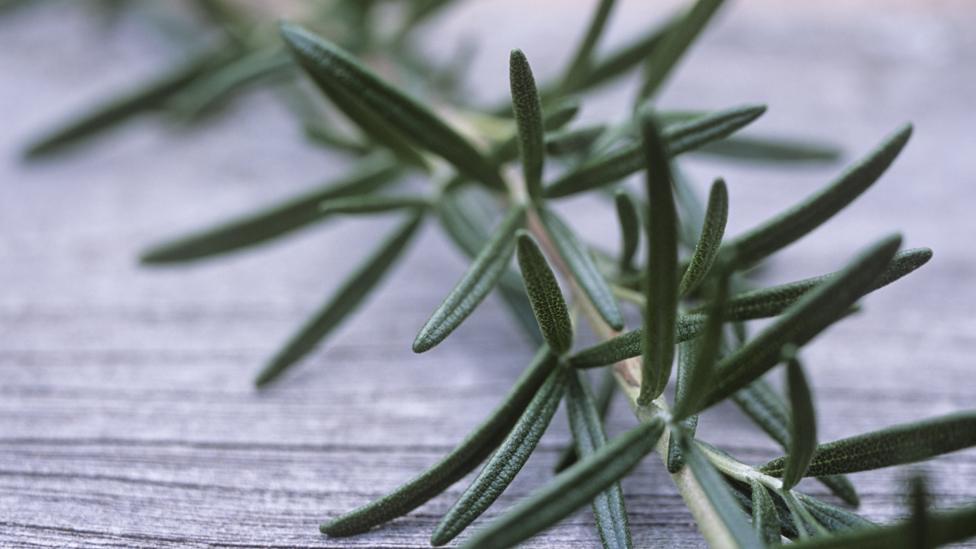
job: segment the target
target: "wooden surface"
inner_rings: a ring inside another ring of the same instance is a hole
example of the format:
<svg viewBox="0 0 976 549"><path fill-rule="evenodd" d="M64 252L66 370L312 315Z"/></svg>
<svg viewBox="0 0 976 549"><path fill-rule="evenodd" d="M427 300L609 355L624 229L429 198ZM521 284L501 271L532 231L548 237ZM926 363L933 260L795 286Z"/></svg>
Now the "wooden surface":
<svg viewBox="0 0 976 549"><path fill-rule="evenodd" d="M335 222L261 249L183 268L141 270L134 259L146 244L288 195L343 170L343 162L303 144L297 123L265 92L252 94L203 129L181 129L144 118L48 164L28 165L16 161L17 148L35 131L165 64L170 52L133 20L108 30L74 3L56 3L0 18L0 151L0 546L307 547L424 547L435 523L464 487L462 483L405 518L366 535L332 540L317 533L317 524L390 489L448 451L498 400L532 353L495 299L489 300L447 343L420 357L408 350L415 332L463 269L464 262L430 223L390 282L327 345L269 390L257 393L249 382L259 366L395 220ZM976 13L963 2L835 2L784 10L783 3L760 1L733 4L670 85L661 103L678 107L719 107L760 100L772 106L756 132L816 137L839 143L855 158L906 119L916 122L916 135L882 182L831 224L783 253L766 277L778 282L835 269L860 247L889 231L904 230L908 246L932 246L936 258L918 274L866 300L866 312L836 327L805 351L825 440L922 416L972 407L976 390L976 255L974 99L976 95ZM487 99L505 95L507 51L521 46L541 73L555 73L580 28L588 3L548 1L528 17L515 1L475 1L443 22L430 51L452 47L463 33L476 33L482 49L475 65L474 94ZM688 168L701 182L723 173L731 187L731 232L742 230L810 192L840 170L840 166L786 170L693 160ZM703 541L657 459L649 459L624 483L633 532L638 546L698 547ZM700 436L755 463L776 454L776 447L728 404L704 416ZM976 501L976 451L949 455L928 464L940 506ZM536 455L485 518L495 515L545 481L568 435L561 411ZM866 515L883 521L902 514L902 468L856 475ZM593 547L599 543L586 510L526 544L535 547ZM596 241L615 242L611 211L600 203L566 202L575 226ZM616 14L612 41L619 41L662 13L633 0ZM590 119L617 112L632 92L622 87L602 94L584 115ZM634 422L622 401L617 403L609 428L617 433Z"/></svg>

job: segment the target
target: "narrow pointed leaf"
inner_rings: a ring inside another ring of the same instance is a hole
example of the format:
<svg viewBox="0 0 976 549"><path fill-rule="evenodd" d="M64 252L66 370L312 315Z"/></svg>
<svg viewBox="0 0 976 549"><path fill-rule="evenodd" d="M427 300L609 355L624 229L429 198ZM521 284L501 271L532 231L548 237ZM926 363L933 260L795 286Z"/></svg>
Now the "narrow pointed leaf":
<svg viewBox="0 0 976 549"><path fill-rule="evenodd" d="M605 369L602 373L602 379L597 393L594 398L596 410L601 420L605 419L608 413L615 394L617 390L617 383L616 378L612 369ZM557 473L561 472L575 463L578 457L574 443L564 449L553 471Z"/></svg>
<svg viewBox="0 0 976 549"><path fill-rule="evenodd" d="M419 102L392 87L337 46L295 25L283 24L281 28L282 36L296 57L298 62L313 78L317 83L328 82L328 86L341 89L364 109L382 117L388 125L395 128L414 143L440 156L452 164L462 173L494 189L503 189L504 185L496 169L467 141Z"/></svg>
<svg viewBox="0 0 976 549"><path fill-rule="evenodd" d="M564 92L581 92L593 89L611 82L617 78L627 74L629 70L646 60L648 55L660 45L663 39L677 21L671 20L664 24L653 28L598 59L594 61L580 77L571 81L565 80Z"/></svg>
<svg viewBox="0 0 976 549"><path fill-rule="evenodd" d="M579 81L590 69L594 50L605 28L611 12L615 4L615 0L600 0L594 12L584 36L571 59L564 74L560 87L564 89L572 89L575 82Z"/></svg>
<svg viewBox="0 0 976 549"><path fill-rule="evenodd" d="M413 344L413 352L422 353L435 346L442 341L467 318L489 293L508 268L515 249L514 232L524 224L525 216L525 207L514 206L475 258L471 266L419 332Z"/></svg>
<svg viewBox="0 0 976 549"><path fill-rule="evenodd" d="M919 461L976 445L976 412L971 411L947 415L895 426L819 445L806 475L829 475L865 471ZM778 476L783 474L786 459L781 457L771 461L761 467L762 472Z"/></svg>
<svg viewBox="0 0 976 549"><path fill-rule="evenodd" d="M605 366L630 358L641 356L643 348L644 329L630 331L580 351L570 357L570 365L577 368L589 368ZM677 321L675 339L677 343L688 340L698 335L705 325L706 317L700 314L680 315Z"/></svg>
<svg viewBox="0 0 976 549"><path fill-rule="evenodd" d="M638 404L647 405L664 391L671 373L674 351L677 308L677 217L672 191L672 180L669 159L659 133L653 121L648 116L642 123L643 148L646 155L647 175L647 196L649 207L646 223L647 265L644 284L645 306L644 310L643 371Z"/></svg>
<svg viewBox="0 0 976 549"><path fill-rule="evenodd" d="M211 73L204 78L200 78L176 96L172 102L173 108L183 117L189 119L203 115L242 90L253 84L291 76L296 68L290 57L282 51L276 49L270 53L266 50L258 50L252 54L242 57Z"/></svg>
<svg viewBox="0 0 976 549"><path fill-rule="evenodd" d="M762 548L763 544L752 529L745 516L733 498L728 487L720 474L697 447L695 442L687 437L682 437L680 442L685 461L708 499L712 507L723 523L732 541L737 547L745 549Z"/></svg>
<svg viewBox="0 0 976 549"><path fill-rule="evenodd" d="M562 258L578 283L604 321L615 330L621 330L624 326L623 319L609 285L596 265L589 251L566 224L554 213L544 208L538 208L538 215Z"/></svg>
<svg viewBox="0 0 976 549"><path fill-rule="evenodd" d="M751 265L799 239L828 220L868 189L888 168L908 141L912 131L911 125L905 125L887 138L873 151L860 161L850 167L830 184L798 204L726 244L736 249L741 264L745 266Z"/></svg>
<svg viewBox="0 0 976 549"><path fill-rule="evenodd" d="M580 372L570 372L567 395L567 411L578 457L585 460L607 444L607 439L603 428L602 417ZM597 495L592 502L593 512L604 548L628 548L632 546L623 494L619 483L614 483L605 491Z"/></svg>
<svg viewBox="0 0 976 549"><path fill-rule="evenodd" d="M541 102L530 66L524 54L519 50L512 50L510 57L510 84L513 108L519 139L519 150L522 161L524 179L530 198L537 201L541 195L541 184L545 155L544 132Z"/></svg>
<svg viewBox="0 0 976 549"><path fill-rule="evenodd" d="M379 213L407 209L424 209L430 207L431 199L422 195L363 195L329 199L321 202L318 207L323 214L364 214Z"/></svg>
<svg viewBox="0 0 976 549"><path fill-rule="evenodd" d="M417 212L396 228L384 242L354 271L328 300L285 344L272 358L256 379L255 383L259 386L267 384L310 351L350 314L354 311L381 280L388 270L401 255L420 225L423 218L421 213Z"/></svg>
<svg viewBox="0 0 976 549"><path fill-rule="evenodd" d="M716 367L716 384L704 404L709 406L731 395L769 371L779 360L780 349L789 344L800 347L808 342L833 323L844 316L852 305L865 294L893 257L901 242L900 236L894 235L876 243L860 254L834 278L805 295L758 335L741 347L723 358Z"/></svg>
<svg viewBox="0 0 976 549"><path fill-rule="evenodd" d="M813 163L824 163L834 161L841 157L841 151L837 148L827 144L798 140L794 139L737 136L711 143L700 148L695 152L745 162L758 162L774 164Z"/></svg>
<svg viewBox="0 0 976 549"><path fill-rule="evenodd" d="M557 367L540 388L508 435L488 461L475 479L449 510L436 527L431 539L432 546L444 545L455 537L485 511L502 493L514 479L532 453L549 424L565 391L569 371L563 367Z"/></svg>
<svg viewBox="0 0 976 549"><path fill-rule="evenodd" d="M780 543L780 521L772 497L764 486L757 481L751 480L750 485L752 489L752 506L753 528L760 540L769 545L774 545Z"/></svg>
<svg viewBox="0 0 976 549"><path fill-rule="evenodd" d="M562 355L572 347L573 331L567 307L557 281L544 256L532 237L526 231L520 231L517 246L517 257L526 289L538 324L546 341L555 354Z"/></svg>
<svg viewBox="0 0 976 549"><path fill-rule="evenodd" d="M694 358L686 372L681 394L676 394L673 416L678 419L684 419L697 409L709 393L715 373L715 366L720 354L722 342L724 309L726 305L728 290L728 273L722 273L717 280L712 309L709 313L702 337L698 343L698 348L692 354ZM693 341L683 345L694 345Z"/></svg>
<svg viewBox="0 0 976 549"><path fill-rule="evenodd" d="M140 112L159 107L174 94L188 85L200 75L226 61L229 52L223 50L215 50L198 56L169 70L151 81L118 97L112 99L73 119L56 129L34 141L25 148L24 157L34 159L58 151L78 141L102 131Z"/></svg>
<svg viewBox="0 0 976 549"><path fill-rule="evenodd" d="M791 546L800 549L882 549L903 548L908 549L912 547L912 525L910 520L898 523L866 529L859 529L837 535L812 538L797 543ZM976 504L949 511L934 512L927 518L927 536L926 543L928 547L934 547L968 539L976 535Z"/></svg>
<svg viewBox="0 0 976 549"><path fill-rule="evenodd" d="M442 459L420 474L381 498L362 506L327 523L323 523L320 528L322 532L334 537L355 535L407 513L433 498L476 467L501 443L557 364L555 357L544 346L515 383L513 387L488 418Z"/></svg>
<svg viewBox="0 0 976 549"><path fill-rule="evenodd" d="M733 321L751 320L779 315L801 298L804 294L838 276L836 272L784 284L743 292L732 297L726 311L726 320ZM887 267L872 285L870 291L879 289L909 274L929 261L933 252L927 248L915 248L898 252ZM690 310L696 312L702 312L707 304Z"/></svg>
<svg viewBox="0 0 976 549"><path fill-rule="evenodd" d="M664 428L664 423L659 417L640 425L612 440L589 457L580 461L554 478L550 483L510 508L506 513L480 530L460 547L466 549L501 549L513 546L556 523L588 503L596 496L628 474L645 456L653 450Z"/></svg>
<svg viewBox="0 0 976 549"><path fill-rule="evenodd" d="M621 272L626 272L631 270L633 266L633 260L638 248L641 225L636 204L633 198L627 192L619 190L614 195L616 210L621 230L621 250L619 268Z"/></svg>
<svg viewBox="0 0 976 549"><path fill-rule="evenodd" d="M680 283L678 293L682 296L688 295L698 287L708 274L717 255L724 234L728 212L728 197L726 185L722 179L718 179L712 186L709 197L703 225L696 245Z"/></svg>
<svg viewBox="0 0 976 549"><path fill-rule="evenodd" d="M820 500L798 492L794 492L797 498L816 519L822 525L832 532L847 531L857 529L873 528L875 524L857 514L829 504Z"/></svg>
<svg viewBox="0 0 976 549"><path fill-rule="evenodd" d="M554 132L560 130L576 116L581 108L578 100L566 99L544 109L543 116L543 128L545 132ZM506 163L518 157L519 153L519 136L517 132L510 138L505 140L494 147L489 158L496 163Z"/></svg>
<svg viewBox="0 0 976 549"><path fill-rule="evenodd" d="M553 156L567 156L585 154L592 149L597 141L607 130L607 126L603 124L599 124L567 129L556 132L548 133L545 138L546 153Z"/></svg>
<svg viewBox="0 0 976 549"><path fill-rule="evenodd" d="M678 343L678 370L676 375L674 403L678 403L694 397L689 394L691 384L689 377L698 362L698 344L694 340ZM666 466L670 474L675 474L685 465L679 442L680 437L672 435L669 439ZM679 424L686 435L693 439L696 432L698 421L698 415L692 415L681 420ZM710 319L706 324L706 332L711 321Z"/></svg>
<svg viewBox="0 0 976 549"><path fill-rule="evenodd" d="M790 353L787 360L787 383L791 413L791 432L788 457L783 478L783 490L789 490L801 480L810 464L817 444L817 434L813 401L809 385L794 350L784 352Z"/></svg>
<svg viewBox="0 0 976 549"><path fill-rule="evenodd" d="M790 421L786 403L765 380L759 379L738 391L731 397L735 404L785 450L790 447ZM854 506L859 505L859 497L853 484L845 477L840 475L817 476L818 481L847 503Z"/></svg>
<svg viewBox="0 0 976 549"><path fill-rule="evenodd" d="M911 478L909 484L910 491L909 498L911 509L911 514L908 522L909 528L908 541L914 549L929 549L928 539L932 536L928 531L929 524L929 495L924 477L919 475Z"/></svg>
<svg viewBox="0 0 976 549"><path fill-rule="evenodd" d="M394 181L401 169L386 155L365 160L358 169L341 180L318 187L308 192L254 213L238 217L222 224L153 246L141 255L140 261L146 264L154 264L190 261L224 253L265 242L293 231L325 218L327 214L320 209L320 203L326 200L368 194Z"/></svg>
<svg viewBox="0 0 976 549"><path fill-rule="evenodd" d="M581 166L562 175L544 188L544 195L549 198L564 197L610 184L639 171L647 165L641 143L630 143L611 153L586 162ZM765 112L765 106L747 106L713 113L685 122L665 127L662 134L668 156L675 156L701 146L709 142L726 137L752 122Z"/></svg>
<svg viewBox="0 0 976 549"><path fill-rule="evenodd" d="M724 0L698 0L695 4L671 29L665 36L660 45L652 53L647 63L647 70L643 84L639 93L639 99L645 99L653 96L668 77L689 47L711 19Z"/></svg>

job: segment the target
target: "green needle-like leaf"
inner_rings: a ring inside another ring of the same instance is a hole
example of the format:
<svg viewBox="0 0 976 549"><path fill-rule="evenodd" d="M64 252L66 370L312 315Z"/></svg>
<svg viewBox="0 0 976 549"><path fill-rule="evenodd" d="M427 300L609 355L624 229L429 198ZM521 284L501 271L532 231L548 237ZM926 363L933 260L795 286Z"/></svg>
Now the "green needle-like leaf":
<svg viewBox="0 0 976 549"><path fill-rule="evenodd" d="M681 280L678 291L680 296L688 295L698 287L708 274L717 255L724 234L728 213L728 197L726 185L722 179L718 179L713 184L710 192L704 220L698 241Z"/></svg>
<svg viewBox="0 0 976 549"><path fill-rule="evenodd" d="M859 515L798 492L793 492L797 498L814 517L818 522L832 532L845 531L858 529L873 528L875 524ZM824 478L846 478L844 477L818 477L820 481Z"/></svg>
<svg viewBox="0 0 976 549"><path fill-rule="evenodd" d="M324 201L319 204L320 211L324 214L369 214L408 209L424 209L431 206L431 199L422 195L363 195L330 199Z"/></svg>
<svg viewBox="0 0 976 549"><path fill-rule="evenodd" d="M557 360L547 348L543 347L491 415L446 456L422 473L405 483L389 494L321 525L321 532L334 537L355 535L407 513L439 494L476 467L501 443L557 364Z"/></svg>
<svg viewBox="0 0 976 549"><path fill-rule="evenodd" d="M928 531L929 524L929 496L924 476L916 475L911 478L909 484L909 499L911 507L911 516L908 523L910 527L909 540L912 545L915 549L930 549L927 540L931 537Z"/></svg>
<svg viewBox="0 0 976 549"><path fill-rule="evenodd" d="M290 56L277 48L271 51L265 50L256 51L240 58L196 81L178 94L172 101L173 108L183 117L189 119L204 115L219 104L252 84L293 75L295 66Z"/></svg>
<svg viewBox="0 0 976 549"><path fill-rule="evenodd" d="M653 96L670 74L688 48L692 44L721 5L724 0L698 0L694 6L677 22L665 36L659 47L655 48L647 62L647 70L644 81L638 96L642 100Z"/></svg>
<svg viewBox="0 0 976 549"><path fill-rule="evenodd" d="M902 238L895 234L871 246L859 255L834 278L805 295L752 340L722 359L716 368L716 383L704 405L708 406L728 397L764 374L779 361L781 349L790 343L800 348L833 323L844 316L852 305L870 289L871 285L883 271L897 250Z"/></svg>
<svg viewBox="0 0 976 549"><path fill-rule="evenodd" d="M421 212L417 212L395 229L385 241L346 280L321 308L298 330L274 356L257 377L255 383L259 386L265 385L276 378L287 368L296 362L312 349L361 304L364 299L380 281L392 265L406 249L407 245L419 227L423 218Z"/></svg>
<svg viewBox="0 0 976 549"><path fill-rule="evenodd" d="M672 180L669 160L659 133L653 121L648 115L642 123L643 147L646 155L647 175L647 197L649 204L646 227L647 251L647 264L644 291L646 303L644 310L643 371L638 403L647 406L664 391L669 379L673 362L677 308L677 216L672 191Z"/></svg>
<svg viewBox="0 0 976 549"><path fill-rule="evenodd" d="M696 153L719 156L725 159L743 162L756 162L781 164L806 163L819 163L836 161L841 155L841 151L835 147L821 143L800 141L792 139L737 136L714 142L697 149Z"/></svg>
<svg viewBox="0 0 976 549"><path fill-rule="evenodd" d="M486 510L502 493L514 479L532 453L549 424L565 391L569 371L563 367L557 367L543 384L512 429L472 483L463 493L438 524L431 538L432 546L441 546L453 539Z"/></svg>
<svg viewBox="0 0 976 549"><path fill-rule="evenodd" d="M752 491L752 510L753 528L758 538L768 545L772 546L780 543L780 521L772 497L764 486L755 480L751 480L750 484Z"/></svg>
<svg viewBox="0 0 976 549"><path fill-rule="evenodd" d="M616 0L601 0L595 10L583 39L577 48L567 67L560 86L564 90L573 88L575 82L581 79L590 69L592 61L593 52L605 28Z"/></svg>
<svg viewBox="0 0 976 549"><path fill-rule="evenodd" d="M524 224L525 216L525 207L514 206L475 258L471 266L419 332L413 344L413 350L418 353L425 352L442 341L467 318L489 293L508 268L515 249L514 232Z"/></svg>
<svg viewBox="0 0 976 549"><path fill-rule="evenodd" d="M765 380L758 379L731 396L736 405L784 449L788 449L790 445L790 418L786 403ZM854 506L859 505L859 497L853 484L845 477L840 475L817 476L818 481L847 503Z"/></svg>
<svg viewBox="0 0 976 549"><path fill-rule="evenodd" d="M576 449L576 455L585 460L608 443L603 427L602 417L581 373L575 371L570 373L567 394L567 409ZM615 483L594 498L592 504L594 515L604 548L628 548L632 546L623 494L619 483Z"/></svg>
<svg viewBox="0 0 976 549"><path fill-rule="evenodd" d="M719 357L722 342L724 309L726 305L728 290L728 273L722 273L717 280L712 309L709 313L702 337L690 363L690 367L686 372L681 394L676 394L673 416L677 419L683 419L691 415L691 411L698 409L710 391L716 363ZM683 345L692 345L692 341Z"/></svg>
<svg viewBox="0 0 976 549"><path fill-rule="evenodd" d="M32 159L47 155L108 128L135 114L161 106L168 99L207 71L225 62L229 56L229 51L220 49L197 56L187 62L180 64L147 83L107 102L72 120L34 141L25 148L24 157Z"/></svg>
<svg viewBox="0 0 976 549"><path fill-rule="evenodd" d="M547 132L556 132L573 120L580 110L580 105L577 100L565 99L551 106L545 108L543 114L543 129ZM518 157L519 153L519 134L517 133L494 147L490 155L491 160L500 164L508 162Z"/></svg>
<svg viewBox="0 0 976 549"><path fill-rule="evenodd" d="M895 426L823 444L818 446L806 475L832 475L870 470L919 461L976 445L976 412L963 412ZM777 458L759 468L765 473L778 476L783 474L786 458Z"/></svg>
<svg viewBox="0 0 976 549"><path fill-rule="evenodd" d="M519 149L522 160L524 180L530 197L534 200L541 198L541 185L545 153L544 132L541 102L530 66L524 54L519 50L512 50L510 57L510 84L513 108L519 139Z"/></svg>
<svg viewBox="0 0 976 549"><path fill-rule="evenodd" d="M564 80L566 85L562 91L566 93L575 93L590 90L609 83L626 74L629 70L643 62L651 52L656 49L676 22L674 19L646 32L593 62L581 76L572 81Z"/></svg>
<svg viewBox="0 0 976 549"><path fill-rule="evenodd" d="M150 247L139 259L146 264L157 264L190 261L224 253L268 241L325 218L327 214L320 209L320 204L325 200L364 195L394 181L401 170L388 155L381 155L364 161L356 171L339 181L320 186L306 193L273 205L257 212L239 217L219 225Z"/></svg>
<svg viewBox="0 0 976 549"><path fill-rule="evenodd" d="M912 533L913 529L912 519L898 523L873 528L859 529L836 535L810 538L790 546L799 549L887 549L900 548L909 549L913 547ZM926 547L935 547L963 540L976 535L976 504L955 510L932 513L927 518L926 530L927 534Z"/></svg>
<svg viewBox="0 0 976 549"><path fill-rule="evenodd" d="M520 230L518 235L517 256L523 279L535 316L546 342L555 354L562 355L572 347L573 330L567 307L556 279L534 239L526 232Z"/></svg>
<svg viewBox="0 0 976 549"><path fill-rule="evenodd" d="M552 525L577 510L625 476L649 453L653 450L664 428L664 423L659 417L631 429L554 478L549 484L515 505L500 517L479 531L460 547L467 549L501 549L513 546Z"/></svg>
<svg viewBox="0 0 976 549"><path fill-rule="evenodd" d="M597 393L594 399L597 412L602 421L606 417L618 387L616 377L612 369L606 369L602 371L602 379ZM561 472L576 462L578 458L576 450L573 444L569 444L563 451L554 469L556 473Z"/></svg>
<svg viewBox="0 0 976 549"><path fill-rule="evenodd" d="M590 368L604 366L642 355L643 349L644 329L630 331L580 351L570 357L570 365L577 368ZM676 325L675 342L679 343L690 339L698 335L704 327L706 320L705 315L699 314L679 315Z"/></svg>
<svg viewBox="0 0 976 549"><path fill-rule="evenodd" d="M588 249L580 242L572 231L556 214L545 208L539 208L538 213L541 220L564 262L572 273L576 281L590 300L603 320L615 330L623 330L624 322L611 289L596 265Z"/></svg>
<svg viewBox="0 0 976 549"><path fill-rule="evenodd" d="M799 361L795 356L796 348L788 348L784 350L787 359L787 383L791 413L791 432L788 457L783 478L783 490L789 490L801 480L810 464L817 444L816 423L811 391Z"/></svg>
<svg viewBox="0 0 976 549"><path fill-rule="evenodd" d="M849 204L872 185L892 163L907 142L912 132L912 125L905 125L885 140L862 160L849 168L832 183L793 207L729 242L727 246L734 247L743 266L749 266L790 244L815 229Z"/></svg>
<svg viewBox="0 0 976 549"><path fill-rule="evenodd" d="M548 198L559 198L586 191L616 182L645 168L646 160L643 148L641 143L630 143L607 155L588 161L579 167L564 174L544 188L544 195ZM712 113L686 122L670 125L663 129L662 138L666 145L667 155L674 156L683 153L715 140L724 138L752 122L765 112L765 106L748 106Z"/></svg>
<svg viewBox="0 0 976 549"><path fill-rule="evenodd" d="M684 459L712 506L724 525L735 546L745 549L754 548L762 548L763 544L759 539L731 494L728 487L720 474L697 447L696 442L684 435L679 441Z"/></svg>
<svg viewBox="0 0 976 549"><path fill-rule="evenodd" d="M743 321L769 317L779 315L812 289L836 277L838 273L831 273L784 284L744 292L731 297L726 313L726 321ZM879 289L909 274L927 263L932 258L932 250L928 248L915 248L898 252L885 270L872 285L870 291ZM707 304L691 309L691 312L704 312Z"/></svg>
<svg viewBox="0 0 976 549"><path fill-rule="evenodd" d="M621 229L621 242L622 240L619 268L621 272L629 272L633 266L633 259L637 251L641 226L637 207L632 196L625 191L619 189L614 196L616 209Z"/></svg>
<svg viewBox="0 0 976 549"><path fill-rule="evenodd" d="M560 131L548 133L545 139L546 153L553 156L567 156L585 154L592 149L598 140L607 130L607 126L602 124L565 129Z"/></svg>
<svg viewBox="0 0 976 549"><path fill-rule="evenodd" d="M421 146L442 157L456 167L462 173L494 189L503 190L504 185L495 167L467 141L419 102L392 87L337 46L295 25L283 24L281 28L282 35L299 63L317 83L328 82L328 86L344 90L360 106L382 117L384 121L410 139L411 143Z"/></svg>
<svg viewBox="0 0 976 549"><path fill-rule="evenodd" d="M678 343L678 369L676 377L674 402L679 403L695 396L689 395L690 385L690 375L699 361L698 354L698 346L694 340ZM669 473L674 474L680 471L684 467L684 462L677 436L672 435L669 439L666 466ZM698 423L698 416L694 415L683 419L679 423L680 427L689 437L694 438ZM709 324L710 320L706 322L706 331Z"/></svg>

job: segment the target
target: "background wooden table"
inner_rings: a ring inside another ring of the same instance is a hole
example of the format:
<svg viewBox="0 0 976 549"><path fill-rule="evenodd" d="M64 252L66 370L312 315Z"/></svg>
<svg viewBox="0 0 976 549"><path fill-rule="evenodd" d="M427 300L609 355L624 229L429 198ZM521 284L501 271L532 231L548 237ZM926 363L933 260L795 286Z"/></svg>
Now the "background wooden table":
<svg viewBox="0 0 976 549"><path fill-rule="evenodd" d="M250 95L205 128L186 130L142 119L48 164L20 164L16 150L32 132L165 64L170 52L129 19L108 32L75 1L30 8L0 20L0 381L0 546L420 547L463 485L382 529L356 538L332 540L318 534L316 524L388 490L447 451L495 404L532 353L492 299L447 343L420 357L408 350L412 336L465 266L463 261L430 224L394 277L332 341L271 389L258 393L249 384L257 368L394 220L334 222L258 250L184 268L142 270L134 259L146 244L288 195L344 170L342 161L303 144L298 124L264 92ZM815 386L823 439L973 406L976 349L976 215L976 112L976 9L960 2L816 2L806 6L768 1L734 2L669 85L661 103L676 107L720 107L757 101L771 104L756 132L816 137L841 144L854 159L906 119L916 122L916 136L886 177L845 214L781 255L767 277L779 282L835 269L859 247L892 230L904 230L909 246L932 246L937 256L923 271L866 300L866 312L833 329L804 352ZM437 25L429 47L433 55L455 48L461 34L475 33L482 50L474 65L473 93L486 99L506 95L507 50L521 46L543 74L557 71L581 27L590 2L471 1ZM789 171L700 160L689 167L702 182L722 173L731 185L731 233L752 225L828 181L840 165ZM700 546L701 538L657 459L648 459L624 485L638 546ZM705 416L700 436L757 463L777 452L731 405ZM928 465L941 506L976 500L976 451L940 458ZM544 482L569 435L561 412L536 455L488 514L489 518ZM866 515L883 521L901 514L901 469L856 475ZM540 547L592 547L598 543L589 512L581 512L527 544ZM583 200L564 205L577 227L594 238L615 239L610 210ZM614 43L667 12L624 1L612 25ZM597 118L620 111L633 89L623 85L600 95L583 116ZM609 424L615 433L634 421L621 400Z"/></svg>

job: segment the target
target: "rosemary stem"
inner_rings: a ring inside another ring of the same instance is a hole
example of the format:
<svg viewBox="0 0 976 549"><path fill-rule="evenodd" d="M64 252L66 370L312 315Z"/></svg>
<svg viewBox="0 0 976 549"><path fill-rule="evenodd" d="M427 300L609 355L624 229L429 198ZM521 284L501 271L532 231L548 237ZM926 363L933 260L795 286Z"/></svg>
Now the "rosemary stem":
<svg viewBox="0 0 976 549"><path fill-rule="evenodd" d="M731 535L689 467L685 467L670 475L679 493L687 505L703 536L711 547L730 547L735 545ZM558 253L534 209L530 208L527 215L528 229L536 238L554 264L568 282L574 299L598 337L604 340L614 337L620 333L605 323L585 294ZM662 394L649 406L637 405L641 379L641 360L635 357L613 364L614 374L618 384L630 403L639 421L645 422L661 412L668 413L669 405ZM664 464L667 460L670 432L666 428L656 447L656 451ZM738 464L748 469L744 464Z"/></svg>

